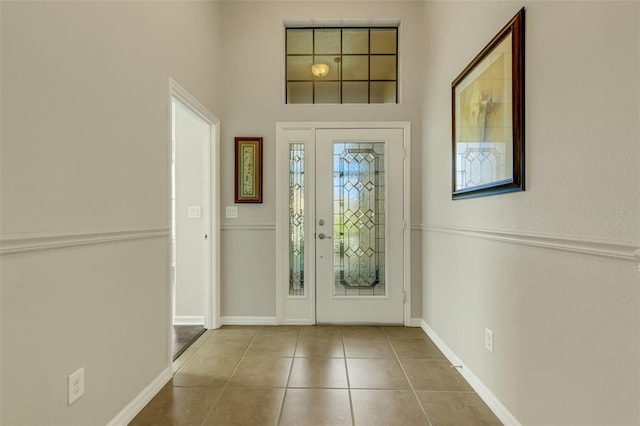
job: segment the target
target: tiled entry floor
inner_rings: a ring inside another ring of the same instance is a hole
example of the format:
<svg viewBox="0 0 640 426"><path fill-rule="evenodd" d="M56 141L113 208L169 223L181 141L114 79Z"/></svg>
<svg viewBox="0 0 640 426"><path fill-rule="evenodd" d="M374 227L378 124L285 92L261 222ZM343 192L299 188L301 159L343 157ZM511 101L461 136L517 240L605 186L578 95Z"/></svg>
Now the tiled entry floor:
<svg viewBox="0 0 640 426"><path fill-rule="evenodd" d="M176 361L181 364L174 377L138 415L130 425L367 425L464 425L501 425L499 421L463 379L420 328L348 326L226 326L220 329L208 331Z"/></svg>

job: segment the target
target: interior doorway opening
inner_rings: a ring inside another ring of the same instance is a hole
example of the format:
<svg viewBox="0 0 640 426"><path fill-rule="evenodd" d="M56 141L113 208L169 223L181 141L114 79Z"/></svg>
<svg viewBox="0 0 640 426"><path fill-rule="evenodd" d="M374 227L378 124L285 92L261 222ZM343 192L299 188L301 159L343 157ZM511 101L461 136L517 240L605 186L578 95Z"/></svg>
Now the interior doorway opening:
<svg viewBox="0 0 640 426"><path fill-rule="evenodd" d="M218 145L219 121L175 81L171 80L171 150L170 181L171 191L170 292L170 356L173 361L207 329L219 327L219 217L217 212L219 203L218 180Z"/></svg>

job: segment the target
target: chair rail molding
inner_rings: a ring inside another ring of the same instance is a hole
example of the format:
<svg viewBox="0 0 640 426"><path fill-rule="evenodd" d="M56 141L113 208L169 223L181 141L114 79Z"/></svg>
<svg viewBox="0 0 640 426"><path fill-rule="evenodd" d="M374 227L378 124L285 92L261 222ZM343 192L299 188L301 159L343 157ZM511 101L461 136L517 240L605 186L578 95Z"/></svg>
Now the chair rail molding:
<svg viewBox="0 0 640 426"><path fill-rule="evenodd" d="M261 224L232 224L226 223L221 225L221 230L224 231L276 231L276 224L267 223Z"/></svg>
<svg viewBox="0 0 640 426"><path fill-rule="evenodd" d="M0 235L0 255L14 254L28 252L78 246L101 244L120 241L133 240L156 238L164 238L169 236L169 228L155 228L153 229L146 229L77 233L26 233L6 234Z"/></svg>
<svg viewBox="0 0 640 426"><path fill-rule="evenodd" d="M571 237L520 232L505 230L489 229L440 225L421 225L422 231L445 233L522 245L533 246L543 248L596 256L636 262L640 263L640 247L624 242L593 240ZM638 270L640 271L640 264Z"/></svg>

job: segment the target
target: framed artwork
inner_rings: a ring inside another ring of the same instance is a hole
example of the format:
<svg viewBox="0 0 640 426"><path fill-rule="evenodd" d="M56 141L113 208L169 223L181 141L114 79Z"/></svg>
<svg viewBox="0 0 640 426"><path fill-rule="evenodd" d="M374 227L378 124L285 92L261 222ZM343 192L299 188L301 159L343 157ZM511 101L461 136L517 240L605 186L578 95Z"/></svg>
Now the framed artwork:
<svg viewBox="0 0 640 426"><path fill-rule="evenodd" d="M262 147L263 137L235 137L235 203L262 203L262 174L263 158Z"/></svg>
<svg viewBox="0 0 640 426"><path fill-rule="evenodd" d="M525 56L524 23L525 11L523 7L457 77L452 83L452 199L459 199L525 190L524 157L524 72Z"/></svg>

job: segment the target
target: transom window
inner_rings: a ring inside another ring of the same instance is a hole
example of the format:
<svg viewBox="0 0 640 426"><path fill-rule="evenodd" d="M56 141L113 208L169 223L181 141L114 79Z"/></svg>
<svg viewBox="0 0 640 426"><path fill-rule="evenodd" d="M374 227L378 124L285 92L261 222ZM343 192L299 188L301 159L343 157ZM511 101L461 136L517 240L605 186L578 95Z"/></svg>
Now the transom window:
<svg viewBox="0 0 640 426"><path fill-rule="evenodd" d="M332 104L353 103L397 103L397 52L398 48L397 27L383 27L365 28L356 27L352 28L286 28L286 102L292 104L311 104L328 103Z"/></svg>

